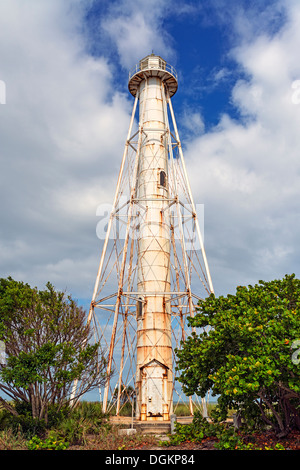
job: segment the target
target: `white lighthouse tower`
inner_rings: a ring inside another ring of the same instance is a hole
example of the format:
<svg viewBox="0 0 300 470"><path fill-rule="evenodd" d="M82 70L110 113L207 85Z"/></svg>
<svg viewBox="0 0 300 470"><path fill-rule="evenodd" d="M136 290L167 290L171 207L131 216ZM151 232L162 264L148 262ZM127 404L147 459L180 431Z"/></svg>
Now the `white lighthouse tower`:
<svg viewBox="0 0 300 470"><path fill-rule="evenodd" d="M171 414L176 413L176 405L181 393L176 385L174 348L187 336L186 316L193 316L198 300L214 292L206 257L198 215L191 193L180 140L172 105L171 98L177 91L178 84L176 71L159 56L151 54L140 61L129 75L128 89L135 99L114 199L104 241L88 320L93 326L96 338L100 340L107 353L107 366L108 378L103 394L103 407L106 412L112 406L118 416L127 400L134 404L135 420L142 422L169 421Z"/></svg>

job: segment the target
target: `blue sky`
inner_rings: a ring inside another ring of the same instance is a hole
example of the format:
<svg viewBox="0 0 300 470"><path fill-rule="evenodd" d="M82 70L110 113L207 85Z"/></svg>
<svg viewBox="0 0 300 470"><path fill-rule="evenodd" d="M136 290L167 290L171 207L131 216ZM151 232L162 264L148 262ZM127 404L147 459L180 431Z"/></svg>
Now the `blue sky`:
<svg viewBox="0 0 300 470"><path fill-rule="evenodd" d="M141 54L133 52L131 56L137 63L140 57L154 51L157 55L161 54L166 60L174 65L179 70L181 91L173 100L180 112L185 105L200 109L209 128L217 124L221 113L225 111L238 118L237 110L232 104L230 99L231 91L235 81L243 76L244 72L231 55L231 49L238 45L240 33L233 31L235 22L238 16L243 16L250 21L257 14L261 16L261 27L264 33L277 34L286 19L284 8L279 5L274 10L274 1L262 1L255 7L255 2L237 0L221 1L210 1L206 2L200 1L181 2L162 2L158 15L159 19L160 33L164 40L162 45L156 38L147 40L147 46L141 49ZM122 11L124 19L135 17L134 9L138 10L141 4L147 22L147 16L156 2L136 2L126 1L93 1L86 14L86 29L89 39L89 50L96 57L102 54L105 47L105 54L114 65L121 65L122 69L120 74L115 83L125 93L127 84L126 75L129 62L127 57L124 64L118 48L118 41L113 41L106 28L101 26L118 11ZM123 34L119 31L120 39Z"/></svg>
<svg viewBox="0 0 300 470"><path fill-rule="evenodd" d="M160 0L52 0L46 3L35 0L0 0L0 78L6 85L6 104L0 104L1 213L0 244L1 277L11 276L42 288L49 280L59 289L65 289L88 305L93 290L102 243L96 236L97 207L112 201L129 122L133 100L127 89L128 71L144 56L154 51L176 67L179 79L179 88L173 101L195 202L205 206L205 245L216 294L234 293L236 286L256 283L259 279L270 280L294 272L299 276L299 246L300 106L297 93L300 76L299 48L300 40L300 3L296 0L253 1L215 0L206 1Z"/></svg>

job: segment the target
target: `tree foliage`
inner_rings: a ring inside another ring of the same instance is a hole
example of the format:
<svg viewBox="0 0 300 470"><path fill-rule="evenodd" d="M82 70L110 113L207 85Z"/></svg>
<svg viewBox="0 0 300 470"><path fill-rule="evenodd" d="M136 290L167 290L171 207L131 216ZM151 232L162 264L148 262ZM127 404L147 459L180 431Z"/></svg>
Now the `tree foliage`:
<svg viewBox="0 0 300 470"><path fill-rule="evenodd" d="M217 396L222 418L226 416L228 409L239 409L248 417L258 415L266 423L271 426L282 436L288 433L290 429L296 428L300 429L300 367L295 348L299 344L300 334L300 281L293 275L286 275L284 279L267 282L261 281L255 286L238 286L235 295L221 296L217 298L213 295L199 303L198 311L194 318L189 319L190 325L201 329L199 333L193 333L184 344L181 351L177 350L178 368L181 372L180 381L188 395L195 393L203 397L210 390Z"/></svg>
<svg viewBox="0 0 300 470"><path fill-rule="evenodd" d="M83 394L104 382L106 378L106 362L97 344L90 344L91 337L84 310L69 296L62 292L57 292L49 282L45 290L39 291L22 282L9 279L0 279L0 339L5 345L6 359L0 366L0 390L6 394L10 399L30 405L33 418L42 419L47 419L47 412L50 405L55 405L58 410L70 402L74 405ZM16 415L18 407L12 407L7 400L0 398L2 405ZM77 383L75 395L72 396L73 384Z"/></svg>

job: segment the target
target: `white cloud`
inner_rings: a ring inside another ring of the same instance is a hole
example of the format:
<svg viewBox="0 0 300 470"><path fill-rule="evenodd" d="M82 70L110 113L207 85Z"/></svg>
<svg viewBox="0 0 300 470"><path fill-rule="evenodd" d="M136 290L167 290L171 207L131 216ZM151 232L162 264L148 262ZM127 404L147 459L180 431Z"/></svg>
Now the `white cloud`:
<svg viewBox="0 0 300 470"><path fill-rule="evenodd" d="M84 260L89 254L93 245L97 251L96 224L96 208L100 202L111 199L127 131L130 107L127 97L114 91L111 71L105 57L94 58L86 54L79 26L83 20L84 2L67 0L63 2L56 0L48 2L12 0L8 2L0 0L0 33L1 79L6 82L7 96L6 104L0 106L1 198L1 276L12 275L40 286L48 280L56 279L60 281L57 288L73 284L78 286L78 276L82 277L82 265L87 266ZM90 283L88 287L92 290L98 261L95 254L94 264L88 272Z"/></svg>
<svg viewBox="0 0 300 470"><path fill-rule="evenodd" d="M0 185L1 208L0 249L1 276L10 275L41 287L49 279L59 288L68 288L76 295L90 297L94 284L102 243L96 238L96 208L101 203L111 203L126 137L132 103L131 97L119 92L114 88L118 63L128 69L153 50L174 65L176 60L175 41L164 28L164 19L176 16L171 0L160 1L124 0L109 3L99 23L119 57L119 61L102 51L97 58L87 55L82 25L86 6L95 2L78 0L52 0L46 3L35 0L0 0L0 79L6 83L6 105L0 105L0 154L1 162ZM298 47L300 40L300 10L299 1L277 2L265 10L262 17L240 9L230 16L231 35L234 43L230 54L244 74L232 87L231 101L242 117L237 121L225 113L213 129L206 131L201 111L191 102L179 121L183 131L189 135L185 156L195 201L205 204L205 243L215 286L225 293L236 285L299 270L299 149L300 104L293 100L296 90L291 85L300 78ZM212 69L211 81L219 84L228 79L233 83L234 74L221 64ZM286 9L286 21L276 33L266 24L276 18L284 5ZM179 2L182 13L187 14L193 4ZM222 21L229 21L227 13L222 16ZM179 128L183 142L187 140Z"/></svg>
<svg viewBox="0 0 300 470"><path fill-rule="evenodd" d="M292 7L287 3L288 22L274 35L261 34L249 40L247 30L246 40L232 50L232 56L248 78L237 81L232 90L232 101L242 117L241 121L233 120L229 115L224 115L217 126L202 136L190 142L186 150L186 157L197 202L205 202L205 238L211 258L212 272L215 276L216 285L223 289L232 289L238 284L257 281L258 279L280 277L289 272L299 273L300 250L296 241L300 235L299 210L300 188L300 162L299 158L300 136L300 106L293 103L293 80L300 77L300 68L297 48L300 38L300 5L295 3Z"/></svg>
<svg viewBox="0 0 300 470"><path fill-rule="evenodd" d="M185 139L188 136L200 135L204 133L205 128L205 124L200 111L195 111L190 107L185 105L183 114L180 120L180 124L185 131Z"/></svg>
<svg viewBox="0 0 300 470"><path fill-rule="evenodd" d="M156 54L161 55L169 62L173 62L175 54L172 44L172 38L163 27L162 23L167 10L171 4L170 0L149 0L146 2L143 0L123 0L112 4L109 15L104 18L101 24L102 28L108 35L117 49L120 61L123 67L130 69L142 58L149 54L153 51Z"/></svg>
<svg viewBox="0 0 300 470"><path fill-rule="evenodd" d="M98 266L101 244L96 235L97 218L96 211L98 206L112 201L129 123L132 101L131 97L116 91L116 61L109 63L109 53L102 52L95 58L87 53L84 20L87 7L93 5L93 1L72 0L44 2L29 0L25 4L22 0L0 1L0 33L1 79L6 85L7 103L0 106L0 150L2 170L0 174L1 220L1 277L10 275L41 287L50 279L59 288L73 288L73 293L90 299ZM165 45L166 34L160 34L164 11L170 2L140 2L138 9L135 2L119 2L109 5L108 12L101 16L101 25L117 48L122 65L131 67L143 56L153 51L171 56L174 52L171 47Z"/></svg>
<svg viewBox="0 0 300 470"><path fill-rule="evenodd" d="M221 68L213 71L213 80L218 83L223 81L227 79L227 78L231 76L231 72L228 68L224 67Z"/></svg>

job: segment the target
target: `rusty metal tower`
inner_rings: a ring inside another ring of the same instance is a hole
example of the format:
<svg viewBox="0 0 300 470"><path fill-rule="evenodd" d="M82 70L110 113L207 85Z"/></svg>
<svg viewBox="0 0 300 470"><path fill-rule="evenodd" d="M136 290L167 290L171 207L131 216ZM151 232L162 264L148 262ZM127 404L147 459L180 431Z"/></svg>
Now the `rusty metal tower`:
<svg viewBox="0 0 300 470"><path fill-rule="evenodd" d="M168 421L174 412L181 392L175 385L174 350L187 335L186 316L193 316L198 300L213 292L213 288L198 218L189 183L171 100L177 90L178 84L176 71L159 56L151 54L140 61L129 75L128 89L135 99L115 194L107 227L88 319L93 326L96 338L106 350L108 359L107 372L114 370L113 378L108 379L102 396L104 411L113 406L118 416L126 401L135 397L135 416L137 421Z"/></svg>

